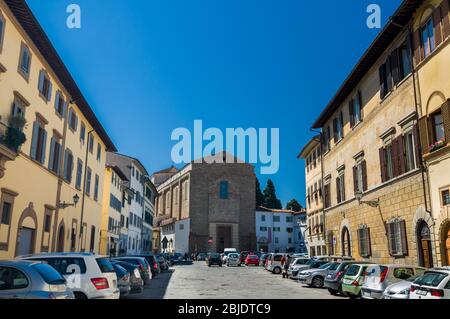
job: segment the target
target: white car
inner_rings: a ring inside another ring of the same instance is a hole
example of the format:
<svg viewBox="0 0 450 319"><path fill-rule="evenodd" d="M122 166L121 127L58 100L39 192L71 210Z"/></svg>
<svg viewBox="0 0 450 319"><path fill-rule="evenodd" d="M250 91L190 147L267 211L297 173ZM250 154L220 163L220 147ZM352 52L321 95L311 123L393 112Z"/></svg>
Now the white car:
<svg viewBox="0 0 450 319"><path fill-rule="evenodd" d="M237 249L235 248L226 248L225 247L224 252L222 255L222 260L223 264L227 264L228 256L231 253L238 253Z"/></svg>
<svg viewBox="0 0 450 319"><path fill-rule="evenodd" d="M410 291L410 299L450 299L450 267L443 267L439 268L434 268L427 271L421 276L415 280L411 286Z"/></svg>
<svg viewBox="0 0 450 319"><path fill-rule="evenodd" d="M108 257L100 256L90 253L45 253L18 257L18 259L27 260L33 260L44 261L57 270L67 281L68 290L72 291L76 299L119 299L120 293L117 283L117 277L114 269Z"/></svg>
<svg viewBox="0 0 450 319"><path fill-rule="evenodd" d="M235 266L239 267L241 265L240 260L240 255L237 253L229 253L227 257L227 262L226 264L228 267Z"/></svg>

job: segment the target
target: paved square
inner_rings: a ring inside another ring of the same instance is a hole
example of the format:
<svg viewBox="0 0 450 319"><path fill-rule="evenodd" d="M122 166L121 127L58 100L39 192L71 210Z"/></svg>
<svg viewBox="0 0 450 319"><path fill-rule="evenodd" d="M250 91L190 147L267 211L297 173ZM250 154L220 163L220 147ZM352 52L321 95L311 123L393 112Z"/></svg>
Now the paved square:
<svg viewBox="0 0 450 319"><path fill-rule="evenodd" d="M163 273L153 279L150 285L146 287L144 293L137 295L131 295L130 298L141 299L330 299L341 298L330 295L326 289L320 289L310 288L290 279L283 279L281 275L275 275L265 270L261 267L208 267L205 262L194 262L194 265L180 266L176 266L171 268L170 272Z"/></svg>

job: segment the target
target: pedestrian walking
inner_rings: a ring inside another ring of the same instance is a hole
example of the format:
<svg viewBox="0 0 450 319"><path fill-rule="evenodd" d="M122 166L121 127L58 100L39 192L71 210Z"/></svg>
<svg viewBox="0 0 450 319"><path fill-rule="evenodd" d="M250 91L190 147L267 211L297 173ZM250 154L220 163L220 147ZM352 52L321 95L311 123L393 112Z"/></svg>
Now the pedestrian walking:
<svg viewBox="0 0 450 319"><path fill-rule="evenodd" d="M282 274L283 278L289 278L288 273L289 266L291 261L291 259L289 255L288 254L285 258L284 256L282 257L286 259L285 260L284 265L282 262Z"/></svg>

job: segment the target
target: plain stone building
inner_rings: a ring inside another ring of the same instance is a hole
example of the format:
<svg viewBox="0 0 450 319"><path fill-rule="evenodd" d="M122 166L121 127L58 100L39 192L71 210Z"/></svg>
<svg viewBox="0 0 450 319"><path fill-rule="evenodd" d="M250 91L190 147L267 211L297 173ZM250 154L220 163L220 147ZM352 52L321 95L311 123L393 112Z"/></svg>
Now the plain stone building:
<svg viewBox="0 0 450 319"><path fill-rule="evenodd" d="M255 223L255 189L256 179L253 166L235 159L232 163L224 163L223 159L231 155L224 153L219 153L198 164L196 160L180 170L173 167L153 174L152 181L157 185L158 195L156 202L156 215L154 224L155 228L159 228L158 239L160 243L160 251L166 252L189 253L198 252L223 251L224 248L231 247L241 250L254 250L256 246ZM212 157L216 163L209 164Z"/></svg>

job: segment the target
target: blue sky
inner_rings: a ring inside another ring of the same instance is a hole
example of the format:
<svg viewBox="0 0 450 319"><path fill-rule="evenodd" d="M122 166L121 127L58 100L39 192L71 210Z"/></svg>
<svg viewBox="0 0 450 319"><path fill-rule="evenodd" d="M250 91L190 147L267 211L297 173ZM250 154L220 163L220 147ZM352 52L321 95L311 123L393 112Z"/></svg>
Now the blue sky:
<svg viewBox="0 0 450 319"><path fill-rule="evenodd" d="M151 172L171 166L171 149L175 143L170 140L172 130L178 127L193 129L193 120L202 119L204 127L233 128L280 128L280 171L274 176L259 176L263 188L268 177L274 181L278 195L284 204L293 197L305 203L304 163L295 157L313 134L309 130L312 123L331 98L380 30L366 28L366 7L374 1L366 0L327 1L321 4L297 0L176 0L44 0L26 0L32 9L97 115L121 153L138 157ZM73 2L81 6L82 28L78 30L66 28L66 7ZM402 0L379 0L382 10L383 26Z"/></svg>

